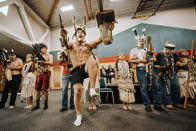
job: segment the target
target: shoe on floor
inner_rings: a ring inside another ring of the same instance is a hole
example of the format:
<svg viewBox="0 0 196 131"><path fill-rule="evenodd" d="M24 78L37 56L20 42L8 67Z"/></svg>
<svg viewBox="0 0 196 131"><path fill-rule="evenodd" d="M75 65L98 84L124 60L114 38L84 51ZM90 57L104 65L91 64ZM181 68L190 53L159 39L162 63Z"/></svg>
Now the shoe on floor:
<svg viewBox="0 0 196 131"><path fill-rule="evenodd" d="M48 101L44 101L44 106L43 110L47 110L48 108Z"/></svg>
<svg viewBox="0 0 196 131"><path fill-rule="evenodd" d="M149 106L145 107L146 112L152 112L152 110L150 106L148 107Z"/></svg>
<svg viewBox="0 0 196 131"><path fill-rule="evenodd" d="M174 106L172 105L166 105L165 107L170 110L175 110Z"/></svg>
<svg viewBox="0 0 196 131"><path fill-rule="evenodd" d="M36 106L32 108L31 111L34 111L40 108L39 106Z"/></svg>
<svg viewBox="0 0 196 131"><path fill-rule="evenodd" d="M60 111L61 112L67 111L69 109L65 108L61 108Z"/></svg>
<svg viewBox="0 0 196 131"><path fill-rule="evenodd" d="M90 88L90 96L97 96L98 95L95 90L94 88Z"/></svg>
<svg viewBox="0 0 196 131"><path fill-rule="evenodd" d="M0 104L0 109L3 109L5 106L6 105Z"/></svg>
<svg viewBox="0 0 196 131"><path fill-rule="evenodd" d="M34 111L40 108L40 100L36 100L36 106L35 106L30 110L33 111Z"/></svg>
<svg viewBox="0 0 196 131"><path fill-rule="evenodd" d="M82 117L81 115L77 115L77 119L75 120L74 125L78 127L79 126L81 125Z"/></svg>
<svg viewBox="0 0 196 131"><path fill-rule="evenodd" d="M185 107L181 104L178 104L174 106L177 108L181 108Z"/></svg>
<svg viewBox="0 0 196 131"><path fill-rule="evenodd" d="M75 109L75 106L70 106L70 109L73 110Z"/></svg>
<svg viewBox="0 0 196 131"><path fill-rule="evenodd" d="M165 109L160 106L155 106L154 109L161 112L167 112Z"/></svg>

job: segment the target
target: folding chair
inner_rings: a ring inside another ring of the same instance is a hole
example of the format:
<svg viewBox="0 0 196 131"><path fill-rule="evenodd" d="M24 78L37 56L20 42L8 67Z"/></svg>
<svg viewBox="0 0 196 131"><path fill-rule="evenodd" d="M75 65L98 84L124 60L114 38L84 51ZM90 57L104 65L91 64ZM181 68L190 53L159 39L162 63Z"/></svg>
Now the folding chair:
<svg viewBox="0 0 196 131"><path fill-rule="evenodd" d="M104 78L101 77L100 82L100 93L105 92L107 93L106 100L107 102L108 100L108 93L111 93L112 95L112 101L114 105L114 97L113 93L112 88L106 88L106 87L105 83Z"/></svg>

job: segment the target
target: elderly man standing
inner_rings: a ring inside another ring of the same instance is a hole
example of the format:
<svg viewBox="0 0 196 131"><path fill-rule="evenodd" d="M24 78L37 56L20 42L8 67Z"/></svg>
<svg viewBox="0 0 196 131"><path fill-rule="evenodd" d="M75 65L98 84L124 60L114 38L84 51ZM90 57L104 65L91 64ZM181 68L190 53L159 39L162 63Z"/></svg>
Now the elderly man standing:
<svg viewBox="0 0 196 131"><path fill-rule="evenodd" d="M144 46L146 42L145 34L145 30L143 28L143 36L141 37L138 36L136 32L136 30L132 30L135 32L137 43L137 48L132 49L130 53L130 61L131 63L135 63L137 68L136 67L137 77L140 85L140 89L144 105L145 105L145 110L148 112L152 112L152 110L150 106L150 101L148 93L148 84L147 86L148 81L148 77L149 77L147 72L146 71L146 67L147 61L146 56L147 50ZM152 68L152 73L153 71L152 78L152 83L153 101L154 109L158 111L164 112L166 111L162 108L161 95L161 90L156 78L156 73L154 68ZM154 61L157 59L153 58L153 62Z"/></svg>
<svg viewBox="0 0 196 131"><path fill-rule="evenodd" d="M130 61L131 63L135 63L137 67L136 69L138 81L139 81L141 93L144 105L145 105L145 110L148 112L152 112L152 110L150 106L150 101L147 90L148 75L146 71L146 62L147 64L146 55L146 48L145 50L144 46L146 42L145 39L141 37L140 39L139 37L137 44L137 48L132 49L130 52Z"/></svg>
<svg viewBox="0 0 196 131"><path fill-rule="evenodd" d="M170 43L166 42L163 52L160 53L156 55L157 64L156 68L160 69L160 71L158 75L158 79L160 83L161 89L163 89L163 103L164 103L166 108L171 110L174 109L174 105L176 107L180 107L179 102L180 104L180 89L177 73L175 70L175 66L179 65L180 64L178 60L178 58L175 52L174 53L175 45Z"/></svg>

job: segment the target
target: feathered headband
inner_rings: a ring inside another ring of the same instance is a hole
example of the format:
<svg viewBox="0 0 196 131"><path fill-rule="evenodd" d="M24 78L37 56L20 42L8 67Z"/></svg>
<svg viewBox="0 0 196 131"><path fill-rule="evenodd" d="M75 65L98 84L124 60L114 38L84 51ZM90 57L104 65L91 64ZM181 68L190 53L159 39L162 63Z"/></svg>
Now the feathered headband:
<svg viewBox="0 0 196 131"><path fill-rule="evenodd" d="M16 52L15 54L14 49L8 50L7 50L3 48L3 51L10 56L11 55L16 55Z"/></svg>
<svg viewBox="0 0 196 131"><path fill-rule="evenodd" d="M75 33L73 35L72 40L75 35L76 37L76 34L78 30L82 30L86 36L85 27L86 29L86 16L83 17L83 23L77 27L76 19L75 15L72 20L72 22L74 27Z"/></svg>
<svg viewBox="0 0 196 131"><path fill-rule="evenodd" d="M135 38L138 42L139 39L143 39L146 40L146 29L144 27L142 30L143 35L140 37L137 33L136 28L133 28L132 31L133 31L135 35Z"/></svg>

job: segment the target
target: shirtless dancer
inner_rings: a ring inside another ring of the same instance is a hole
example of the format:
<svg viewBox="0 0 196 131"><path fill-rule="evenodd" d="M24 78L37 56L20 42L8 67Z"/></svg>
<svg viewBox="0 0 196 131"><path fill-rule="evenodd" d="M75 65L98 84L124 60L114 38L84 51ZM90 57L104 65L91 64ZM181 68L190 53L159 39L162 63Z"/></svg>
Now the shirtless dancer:
<svg viewBox="0 0 196 131"><path fill-rule="evenodd" d="M81 112L81 98L82 94L83 80L89 76L91 85L90 94L92 96L98 95L96 94L94 87L95 89L95 84L98 70L96 62L96 60L89 56L92 56L92 49L98 48L97 47L98 45L102 43L102 39L100 36L97 40L90 42L86 43L85 41L85 37L86 33L82 28L78 28L75 33L76 41L74 42L69 42L68 45L69 50L70 54L70 58L72 62L73 66L73 70L71 71L72 77L72 82L74 89L74 102L77 115L77 118L75 122L74 123L75 126L80 126L81 124L82 119ZM108 29L112 31L114 27L114 24L111 24Z"/></svg>
<svg viewBox="0 0 196 131"><path fill-rule="evenodd" d="M8 96L8 95L11 89L11 95L9 105L9 109L14 109L15 107L15 102L17 95L18 90L21 82L21 78L22 78L21 72L23 65L23 63L21 59L16 57L16 54L13 52L12 51L9 55L10 62L11 62L7 67L11 72L11 80L7 75L6 83L5 81L5 86L3 91L1 100L0 105L0 109L5 107L5 104L7 100Z"/></svg>

